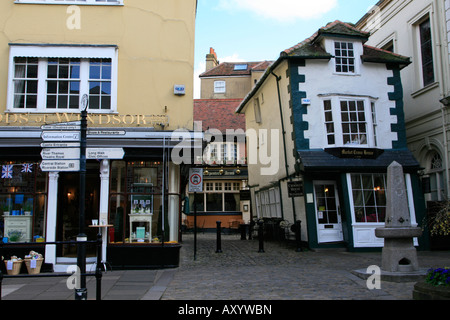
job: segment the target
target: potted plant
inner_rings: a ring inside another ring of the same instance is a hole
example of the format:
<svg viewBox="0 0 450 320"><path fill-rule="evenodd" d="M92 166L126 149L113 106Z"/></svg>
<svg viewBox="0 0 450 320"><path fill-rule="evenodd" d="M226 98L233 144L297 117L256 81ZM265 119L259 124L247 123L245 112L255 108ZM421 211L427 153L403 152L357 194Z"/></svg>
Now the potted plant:
<svg viewBox="0 0 450 320"><path fill-rule="evenodd" d="M450 267L443 268L429 269L426 276L424 281L419 282L415 284L413 294L413 298L417 300L450 300Z"/></svg>
<svg viewBox="0 0 450 320"><path fill-rule="evenodd" d="M12 242L19 242L22 238L22 232L18 230L12 230L8 232L9 241Z"/></svg>

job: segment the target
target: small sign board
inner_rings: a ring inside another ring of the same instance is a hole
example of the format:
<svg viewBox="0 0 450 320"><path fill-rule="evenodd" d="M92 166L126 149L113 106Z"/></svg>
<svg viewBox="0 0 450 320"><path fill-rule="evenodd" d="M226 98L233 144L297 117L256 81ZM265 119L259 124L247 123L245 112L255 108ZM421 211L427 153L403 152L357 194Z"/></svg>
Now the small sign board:
<svg viewBox="0 0 450 320"><path fill-rule="evenodd" d="M203 190L203 169L201 168L191 168L189 171L189 192L202 192Z"/></svg>
<svg viewBox="0 0 450 320"><path fill-rule="evenodd" d="M303 188L303 181L293 181L287 183L288 189L288 196L291 198L295 197L299 197L303 196L304 193Z"/></svg>
<svg viewBox="0 0 450 320"><path fill-rule="evenodd" d="M123 148L87 148L86 151L86 158L89 159L114 159L118 160L123 159L125 153Z"/></svg>
<svg viewBox="0 0 450 320"><path fill-rule="evenodd" d="M40 165L42 171L47 172L75 172L80 170L80 161L78 160L43 160Z"/></svg>
<svg viewBox="0 0 450 320"><path fill-rule="evenodd" d="M43 160L60 160L79 159L80 157L80 149L76 148L44 148L41 152L41 156Z"/></svg>
<svg viewBox="0 0 450 320"><path fill-rule="evenodd" d="M43 131L41 137L44 141L80 141L81 137L81 133L76 131Z"/></svg>

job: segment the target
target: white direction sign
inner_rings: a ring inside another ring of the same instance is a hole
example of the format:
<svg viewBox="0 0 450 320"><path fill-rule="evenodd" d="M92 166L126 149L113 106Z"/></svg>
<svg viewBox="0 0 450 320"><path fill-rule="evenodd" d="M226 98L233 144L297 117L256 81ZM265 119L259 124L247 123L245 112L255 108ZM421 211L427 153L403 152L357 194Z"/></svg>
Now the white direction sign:
<svg viewBox="0 0 450 320"><path fill-rule="evenodd" d="M44 141L80 141L81 135L81 133L76 131L43 131L41 136Z"/></svg>
<svg viewBox="0 0 450 320"><path fill-rule="evenodd" d="M123 159L125 153L124 152L123 148L87 148L86 151L86 158L89 159Z"/></svg>
<svg viewBox="0 0 450 320"><path fill-rule="evenodd" d="M203 190L203 169L199 168L191 168L189 171L189 192L202 192Z"/></svg>
<svg viewBox="0 0 450 320"><path fill-rule="evenodd" d="M47 125L42 125L41 128L43 130L80 130L81 128L81 121L73 121L71 122L55 123Z"/></svg>
<svg viewBox="0 0 450 320"><path fill-rule="evenodd" d="M78 142L44 142L40 144L42 148L78 148L80 147L80 143Z"/></svg>
<svg viewBox="0 0 450 320"><path fill-rule="evenodd" d="M79 159L80 157L80 149L76 148L44 148L41 152L41 156L43 160L50 160Z"/></svg>
<svg viewBox="0 0 450 320"><path fill-rule="evenodd" d="M79 171L80 169L80 161L78 160L43 160L40 165L42 171L47 172L72 172Z"/></svg>

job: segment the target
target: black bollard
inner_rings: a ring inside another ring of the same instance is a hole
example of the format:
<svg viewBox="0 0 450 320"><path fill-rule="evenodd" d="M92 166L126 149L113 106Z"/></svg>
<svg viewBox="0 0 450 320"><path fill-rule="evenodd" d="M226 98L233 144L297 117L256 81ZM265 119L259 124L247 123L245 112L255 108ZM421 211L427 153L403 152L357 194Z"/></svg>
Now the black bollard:
<svg viewBox="0 0 450 320"><path fill-rule="evenodd" d="M258 254L259 253L264 253L264 242L263 235L264 237L264 232L263 227L264 229L264 224L263 220L259 220L258 223L259 228L258 229L259 248Z"/></svg>
<svg viewBox="0 0 450 320"><path fill-rule="evenodd" d="M301 221L299 220L294 224L296 224L296 228L295 232L296 238L297 247L296 252L302 252L301 243Z"/></svg>
<svg viewBox="0 0 450 320"><path fill-rule="evenodd" d="M216 253L222 253L221 244L221 221L216 221L217 227L217 244Z"/></svg>

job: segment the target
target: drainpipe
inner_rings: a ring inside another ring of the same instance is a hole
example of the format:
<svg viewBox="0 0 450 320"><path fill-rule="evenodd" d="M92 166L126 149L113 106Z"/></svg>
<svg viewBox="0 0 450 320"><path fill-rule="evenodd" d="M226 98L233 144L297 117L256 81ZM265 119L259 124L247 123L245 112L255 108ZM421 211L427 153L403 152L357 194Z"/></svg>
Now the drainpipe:
<svg viewBox="0 0 450 320"><path fill-rule="evenodd" d="M281 100L279 81L281 80L281 77L276 75L272 70L271 73L276 79L277 87L278 98L279 104L280 115L282 130L283 143L284 159L285 165L286 177L289 178L289 181L292 181L292 176L289 175L289 167L287 159L286 142L284 122L283 119L284 119L283 114ZM295 205L295 201L293 197L291 199L292 203L293 213L294 223L297 221Z"/></svg>

